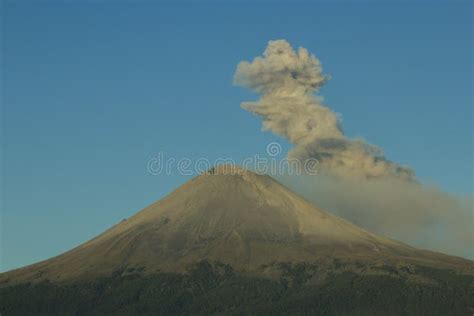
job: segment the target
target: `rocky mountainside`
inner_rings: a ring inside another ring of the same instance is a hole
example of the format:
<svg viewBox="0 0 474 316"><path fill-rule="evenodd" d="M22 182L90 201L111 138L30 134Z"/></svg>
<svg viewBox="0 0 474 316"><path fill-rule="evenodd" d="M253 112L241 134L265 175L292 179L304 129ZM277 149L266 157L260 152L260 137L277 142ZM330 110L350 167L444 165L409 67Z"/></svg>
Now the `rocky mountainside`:
<svg viewBox="0 0 474 316"><path fill-rule="evenodd" d="M140 280L143 290L172 276L184 282L204 268L204 276L198 274L200 280L221 280L199 295L209 291L229 277L236 282L248 283L250 279L236 281L232 278L251 278L252 282L273 282L271 287L283 291L296 285L313 287L306 299L336 278L349 275L355 278L394 277L393 282L403 282L404 286L433 286L442 282L449 285L451 281L439 281L439 273L459 277L468 283L462 285L461 296L455 292L452 297L462 297L463 310L468 310L471 296L464 297L472 292L474 264L469 260L414 248L405 244L371 233L314 206L270 177L228 166L221 166L191 180L164 198L116 225L93 239L57 257L29 266L0 274L1 293L10 308L3 311L17 311L15 303L18 298L52 292L42 301L37 302L34 306L40 306L49 300L58 300L58 291L67 297L81 298L75 291L79 285L91 291L86 298L78 299L78 307L86 300L106 294L94 292L101 282L117 282L115 289L124 287L129 295L129 285ZM101 313L124 311L112 303L113 309L103 309ZM161 306L171 306L166 311L172 314L173 304L166 300ZM187 287L176 289L188 293ZM355 285L353 281L342 289ZM191 308L188 312L199 312ZM27 314L32 310L22 310Z"/></svg>

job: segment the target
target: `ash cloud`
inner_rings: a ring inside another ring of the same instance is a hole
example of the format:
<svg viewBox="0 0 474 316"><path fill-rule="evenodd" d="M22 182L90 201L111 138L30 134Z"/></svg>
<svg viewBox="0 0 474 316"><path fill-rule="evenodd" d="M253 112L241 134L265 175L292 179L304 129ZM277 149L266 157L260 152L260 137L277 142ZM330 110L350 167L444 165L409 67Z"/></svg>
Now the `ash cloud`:
<svg viewBox="0 0 474 316"><path fill-rule="evenodd" d="M260 95L259 101L242 103L241 107L263 118L263 128L287 139L294 145L288 156L302 160L316 158L324 175L312 176L288 176L276 175L282 182L317 205L369 230L406 242L412 245L466 257L474 258L474 234L472 230L473 216L473 197L459 198L441 191L435 187L420 183L411 169L388 160L381 149L361 139L348 137L344 134L338 114L323 104L323 99L315 94L330 78L323 73L320 61L303 47L295 51L286 40L270 41L263 55L250 62L246 61L239 63L234 76L235 84L252 89Z"/></svg>
<svg viewBox="0 0 474 316"><path fill-rule="evenodd" d="M432 185L423 185L398 179L375 179L368 181L362 181L352 178L333 177L329 176L275 175L276 178L314 204L371 231L402 241L414 246L464 257L474 259L474 234L472 227L474 219L472 206L474 201L473 196L466 196L462 197L449 194Z"/></svg>
<svg viewBox="0 0 474 316"><path fill-rule="evenodd" d="M338 114L322 104L322 98L314 95L330 78L323 73L320 61L303 47L295 51L286 40L269 41L266 49L261 57L256 57L252 62L242 61L237 67L234 78L234 84L249 88L260 94L260 99L256 102L244 102L241 106L245 109L263 118L263 128L288 139L295 146L289 153L290 157L305 160L309 158L314 158L318 159L320 169L332 174L339 175L369 178L389 177L410 180L415 180L414 172L406 167L391 162L385 158L381 149L361 139L348 138L344 134Z"/></svg>

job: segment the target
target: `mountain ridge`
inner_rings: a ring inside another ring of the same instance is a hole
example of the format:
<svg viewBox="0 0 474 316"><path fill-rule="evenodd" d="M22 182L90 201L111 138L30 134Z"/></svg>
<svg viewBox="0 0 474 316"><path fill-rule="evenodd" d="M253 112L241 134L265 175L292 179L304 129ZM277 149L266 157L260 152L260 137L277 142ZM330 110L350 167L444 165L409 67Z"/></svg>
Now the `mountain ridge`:
<svg viewBox="0 0 474 316"><path fill-rule="evenodd" d="M263 273L263 266L278 262L319 262L331 259L398 264L419 264L461 270L473 274L473 264L469 260L415 248L397 241L369 232L316 207L269 176L229 166L220 166L192 179L162 199L152 204L97 236L73 249L53 258L25 267L0 274L0 286L30 281L71 281L83 278L87 279L110 275L116 271L130 269L142 269L146 273L171 272L183 272L192 264L203 260L222 262L241 272Z"/></svg>
<svg viewBox="0 0 474 316"><path fill-rule="evenodd" d="M88 241L56 257L28 266L0 274L0 313L7 315L236 315L286 314L299 315L470 315L474 309L474 261L419 249L367 231L313 205L272 178L243 170L220 166L194 178L161 199Z"/></svg>

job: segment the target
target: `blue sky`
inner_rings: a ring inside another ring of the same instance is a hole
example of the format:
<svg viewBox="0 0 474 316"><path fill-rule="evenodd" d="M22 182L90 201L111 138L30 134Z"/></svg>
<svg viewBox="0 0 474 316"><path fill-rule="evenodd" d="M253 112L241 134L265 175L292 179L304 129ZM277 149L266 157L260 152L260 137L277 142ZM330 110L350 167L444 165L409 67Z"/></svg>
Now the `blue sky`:
<svg viewBox="0 0 474 316"><path fill-rule="evenodd" d="M263 152L270 141L280 141L288 150L289 144L269 133L261 133L261 121L239 107L240 102L257 98L253 93L232 85L232 77L237 63L261 54L269 40L285 38L294 46L304 46L317 56L332 79L321 91L327 105L342 115L345 132L350 136L360 136L383 148L389 159L411 166L422 180L457 194L473 193L472 170L472 1L371 2L287 1L234 2L228 5L205 1L174 4L158 1L121 1L119 5L106 1L5 1L2 8L3 45L2 156L3 167L2 202L2 245L1 270L7 270L51 257L81 243L166 194L190 178L174 174L153 176L147 172L146 162L161 151L173 157L207 158L230 157L238 160Z"/></svg>

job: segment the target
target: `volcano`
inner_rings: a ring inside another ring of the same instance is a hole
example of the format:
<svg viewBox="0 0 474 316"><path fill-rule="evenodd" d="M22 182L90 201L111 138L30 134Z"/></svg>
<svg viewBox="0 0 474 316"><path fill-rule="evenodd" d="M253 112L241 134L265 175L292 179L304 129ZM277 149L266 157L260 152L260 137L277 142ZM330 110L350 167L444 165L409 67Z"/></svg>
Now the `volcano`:
<svg viewBox="0 0 474 316"><path fill-rule="evenodd" d="M441 311L468 313L473 306L474 263L470 260L418 249L362 229L313 205L272 178L231 166L220 166L194 178L161 200L149 206L89 241L61 255L36 264L0 274L1 312L6 314L128 314L165 314L290 312L295 313L353 313L390 312L410 313ZM333 303L341 299L346 300L342 307ZM122 296L122 302L113 300Z"/></svg>

